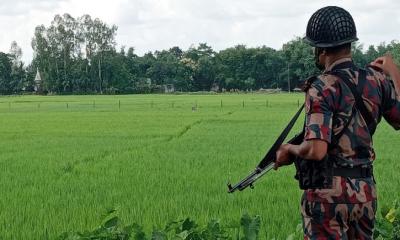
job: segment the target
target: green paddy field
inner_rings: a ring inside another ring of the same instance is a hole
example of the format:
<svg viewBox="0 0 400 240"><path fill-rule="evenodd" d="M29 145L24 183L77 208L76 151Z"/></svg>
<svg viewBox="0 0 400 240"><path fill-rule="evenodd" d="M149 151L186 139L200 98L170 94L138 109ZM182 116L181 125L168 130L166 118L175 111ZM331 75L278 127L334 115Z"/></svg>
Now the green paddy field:
<svg viewBox="0 0 400 240"><path fill-rule="evenodd" d="M255 189L228 195L226 185L229 180L236 182L253 170L302 102L304 98L302 94L229 94L224 95L140 95L118 96L32 96L0 97L0 239L54 239L65 231L77 231L91 229L97 226L102 215L107 209L118 208L118 214L124 222L141 224L148 230L164 226L167 221L190 217L200 223L205 223L214 218L220 219L222 223L237 222L244 213L262 216L261 234L262 239L284 239L295 230L300 221L299 207L300 191L294 178L294 166L269 173L256 183ZM400 140L399 135L384 122L380 126L374 138L377 156L375 169L379 198L379 206L390 203L399 196L400 188ZM292 134L299 132L303 121L299 121Z"/></svg>

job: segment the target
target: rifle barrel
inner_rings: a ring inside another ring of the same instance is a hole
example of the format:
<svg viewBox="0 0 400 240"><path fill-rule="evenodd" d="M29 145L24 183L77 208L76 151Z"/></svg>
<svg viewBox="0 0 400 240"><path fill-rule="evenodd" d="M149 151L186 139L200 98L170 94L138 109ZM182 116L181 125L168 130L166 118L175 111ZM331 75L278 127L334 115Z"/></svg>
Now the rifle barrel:
<svg viewBox="0 0 400 240"><path fill-rule="evenodd" d="M228 193L232 193L236 191L237 190L242 191L248 187L250 186L250 187L254 186L252 184L261 177L269 171L274 167L274 163L273 162L269 164L263 169L259 168L257 168L244 179L237 184L232 187L232 185L230 184L228 184Z"/></svg>

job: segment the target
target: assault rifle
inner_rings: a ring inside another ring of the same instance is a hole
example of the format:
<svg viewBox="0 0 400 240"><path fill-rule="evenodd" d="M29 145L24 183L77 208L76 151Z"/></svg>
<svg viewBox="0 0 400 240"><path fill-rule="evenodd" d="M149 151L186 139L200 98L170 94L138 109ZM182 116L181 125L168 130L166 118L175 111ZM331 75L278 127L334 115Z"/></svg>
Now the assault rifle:
<svg viewBox="0 0 400 240"><path fill-rule="evenodd" d="M302 111L304 107L304 103L297 112L275 142L261 161L257 166L255 170L237 184L233 186L228 182L228 193L232 193L238 190L242 191L248 187L254 188L253 183L273 168L276 158L276 153L279 148L282 144L292 128L297 120ZM287 143L296 144L300 144L303 140L303 133L300 133L293 138Z"/></svg>

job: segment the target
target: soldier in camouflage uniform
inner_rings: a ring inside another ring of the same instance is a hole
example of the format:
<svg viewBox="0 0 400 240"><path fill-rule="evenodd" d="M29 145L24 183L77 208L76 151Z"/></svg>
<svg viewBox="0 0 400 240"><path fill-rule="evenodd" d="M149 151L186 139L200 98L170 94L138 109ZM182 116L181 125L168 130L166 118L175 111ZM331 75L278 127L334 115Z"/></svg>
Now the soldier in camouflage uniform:
<svg viewBox="0 0 400 240"><path fill-rule="evenodd" d="M397 130L400 129L400 73L390 56L379 58L364 69L355 66L351 58L351 42L357 40L355 25L351 15L344 9L337 7L325 7L314 13L308 23L305 41L314 46L316 65L324 72L309 83L309 87L306 93L306 117L304 141L299 145L283 144L277 153L276 168L292 163L290 155L294 155L305 159L320 161L328 154L329 160L333 162L334 173L332 180L332 187L327 189L306 189L301 200L301 209L304 231L304 239L372 239L377 202L377 197L372 170L372 166L375 156L372 141L372 136L382 117ZM361 100L371 116L369 123L356 104L356 97L342 78L348 78L354 85L362 96ZM387 78L385 74L391 76L392 81Z"/></svg>

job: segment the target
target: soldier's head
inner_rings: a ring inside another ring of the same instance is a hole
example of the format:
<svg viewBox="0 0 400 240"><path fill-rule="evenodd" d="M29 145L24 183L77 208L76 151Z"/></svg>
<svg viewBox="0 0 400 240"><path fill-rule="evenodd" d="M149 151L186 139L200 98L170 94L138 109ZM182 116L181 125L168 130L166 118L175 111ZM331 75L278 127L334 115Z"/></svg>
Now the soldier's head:
<svg viewBox="0 0 400 240"><path fill-rule="evenodd" d="M314 47L315 59L316 66L320 69L324 69L328 59L347 56L351 56L351 43L358 40L355 23L351 15L347 11L342 8L334 6L328 6L318 10L312 15L307 24L306 35L304 39L307 43Z"/></svg>

